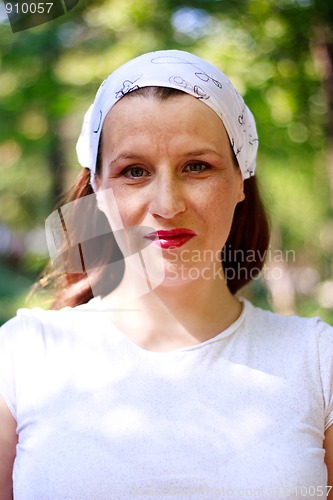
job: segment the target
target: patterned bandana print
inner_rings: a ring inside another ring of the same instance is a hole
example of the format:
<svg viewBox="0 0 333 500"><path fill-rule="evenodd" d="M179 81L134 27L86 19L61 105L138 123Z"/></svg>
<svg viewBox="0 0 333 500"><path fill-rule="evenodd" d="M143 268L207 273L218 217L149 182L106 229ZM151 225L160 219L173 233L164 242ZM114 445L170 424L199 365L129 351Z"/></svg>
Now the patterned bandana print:
<svg viewBox="0 0 333 500"><path fill-rule="evenodd" d="M82 130L77 145L78 158L81 165L90 169L92 182L94 178L99 141L104 120L107 114L117 101L130 92L143 87L154 86L179 89L197 98L214 110L223 122L242 173L244 179L253 176L255 171L258 140L255 121L251 112L238 92L225 75L213 65L194 55L183 51L173 50L164 50L144 54L126 63L111 73L101 85L94 101L85 115Z"/></svg>

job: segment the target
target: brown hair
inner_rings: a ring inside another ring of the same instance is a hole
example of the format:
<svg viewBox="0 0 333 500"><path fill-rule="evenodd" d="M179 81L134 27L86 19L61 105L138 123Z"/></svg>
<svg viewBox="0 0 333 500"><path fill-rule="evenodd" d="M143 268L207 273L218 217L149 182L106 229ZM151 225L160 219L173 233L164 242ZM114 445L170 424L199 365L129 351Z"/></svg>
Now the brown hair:
<svg viewBox="0 0 333 500"><path fill-rule="evenodd" d="M268 218L260 195L257 181L254 176L244 181L244 189L245 199L236 206L230 233L221 255L226 282L230 291L233 295L258 275L262 269L270 238L270 227ZM85 272L81 273L52 273L49 265L40 283L54 283L56 293L52 308L58 308L66 305L72 307L85 303L94 297ZM94 193L90 184L90 173L89 169L83 169L72 188L62 199L58 207L67 203ZM163 100L179 95L183 95L182 91L176 89L161 87L145 87L131 92L125 96L140 95L144 97L153 97ZM96 176L101 172L100 147L96 167ZM109 262L110 256L100 255L100 268L104 262ZM121 279L121 274L114 277L114 289ZM95 207L93 217L101 217L101 212ZM234 156L235 168L239 168L235 155ZM89 225L94 224L94 220L89 219ZM99 280L99 275L96 274L95 280ZM111 252L115 251L114 247Z"/></svg>

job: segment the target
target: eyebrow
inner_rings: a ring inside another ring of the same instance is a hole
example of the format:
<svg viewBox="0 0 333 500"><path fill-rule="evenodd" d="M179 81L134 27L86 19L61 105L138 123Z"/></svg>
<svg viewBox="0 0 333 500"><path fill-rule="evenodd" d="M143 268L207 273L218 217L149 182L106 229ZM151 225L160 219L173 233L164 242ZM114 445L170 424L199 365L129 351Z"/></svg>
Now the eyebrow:
<svg viewBox="0 0 333 500"><path fill-rule="evenodd" d="M117 162L118 160L125 159L141 158L142 155L135 153L127 152L123 152L125 153L122 153L111 160L111 163Z"/></svg>
<svg viewBox="0 0 333 500"><path fill-rule="evenodd" d="M206 148L208 149L190 151L183 156L203 156L209 154L213 154L220 157L223 157L223 155L222 155L216 151L217 150Z"/></svg>
<svg viewBox="0 0 333 500"><path fill-rule="evenodd" d="M199 156L203 156L209 154L213 154L222 158L224 158L225 157L213 149L199 149L201 150L196 150L187 152L182 155L185 156L194 156L198 157ZM120 160L135 159L140 159L144 157L141 154L129 152L124 152L114 158L110 161L110 165L115 163Z"/></svg>

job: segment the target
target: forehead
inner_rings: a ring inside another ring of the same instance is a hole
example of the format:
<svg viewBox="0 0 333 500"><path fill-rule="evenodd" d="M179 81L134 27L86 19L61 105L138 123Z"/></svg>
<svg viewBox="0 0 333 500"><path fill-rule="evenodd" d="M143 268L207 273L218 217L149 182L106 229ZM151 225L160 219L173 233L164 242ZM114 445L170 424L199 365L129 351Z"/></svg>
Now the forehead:
<svg viewBox="0 0 333 500"><path fill-rule="evenodd" d="M103 125L103 135L110 139L115 138L122 139L127 136L132 136L138 133L143 134L154 131L162 137L190 134L199 138L220 142L230 143L223 123L215 112L201 100L185 93L172 94L162 99L158 96L142 94L134 92L126 95L118 101L108 113Z"/></svg>

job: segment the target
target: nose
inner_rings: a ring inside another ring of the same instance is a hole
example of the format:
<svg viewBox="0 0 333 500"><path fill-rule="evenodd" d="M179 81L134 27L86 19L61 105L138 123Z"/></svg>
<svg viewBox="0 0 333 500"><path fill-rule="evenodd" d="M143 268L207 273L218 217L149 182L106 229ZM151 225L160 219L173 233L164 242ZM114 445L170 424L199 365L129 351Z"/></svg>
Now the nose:
<svg viewBox="0 0 333 500"><path fill-rule="evenodd" d="M150 203L149 211L153 216L168 219L172 218L186 210L186 203L181 180L177 179L170 175L166 174L156 179Z"/></svg>

